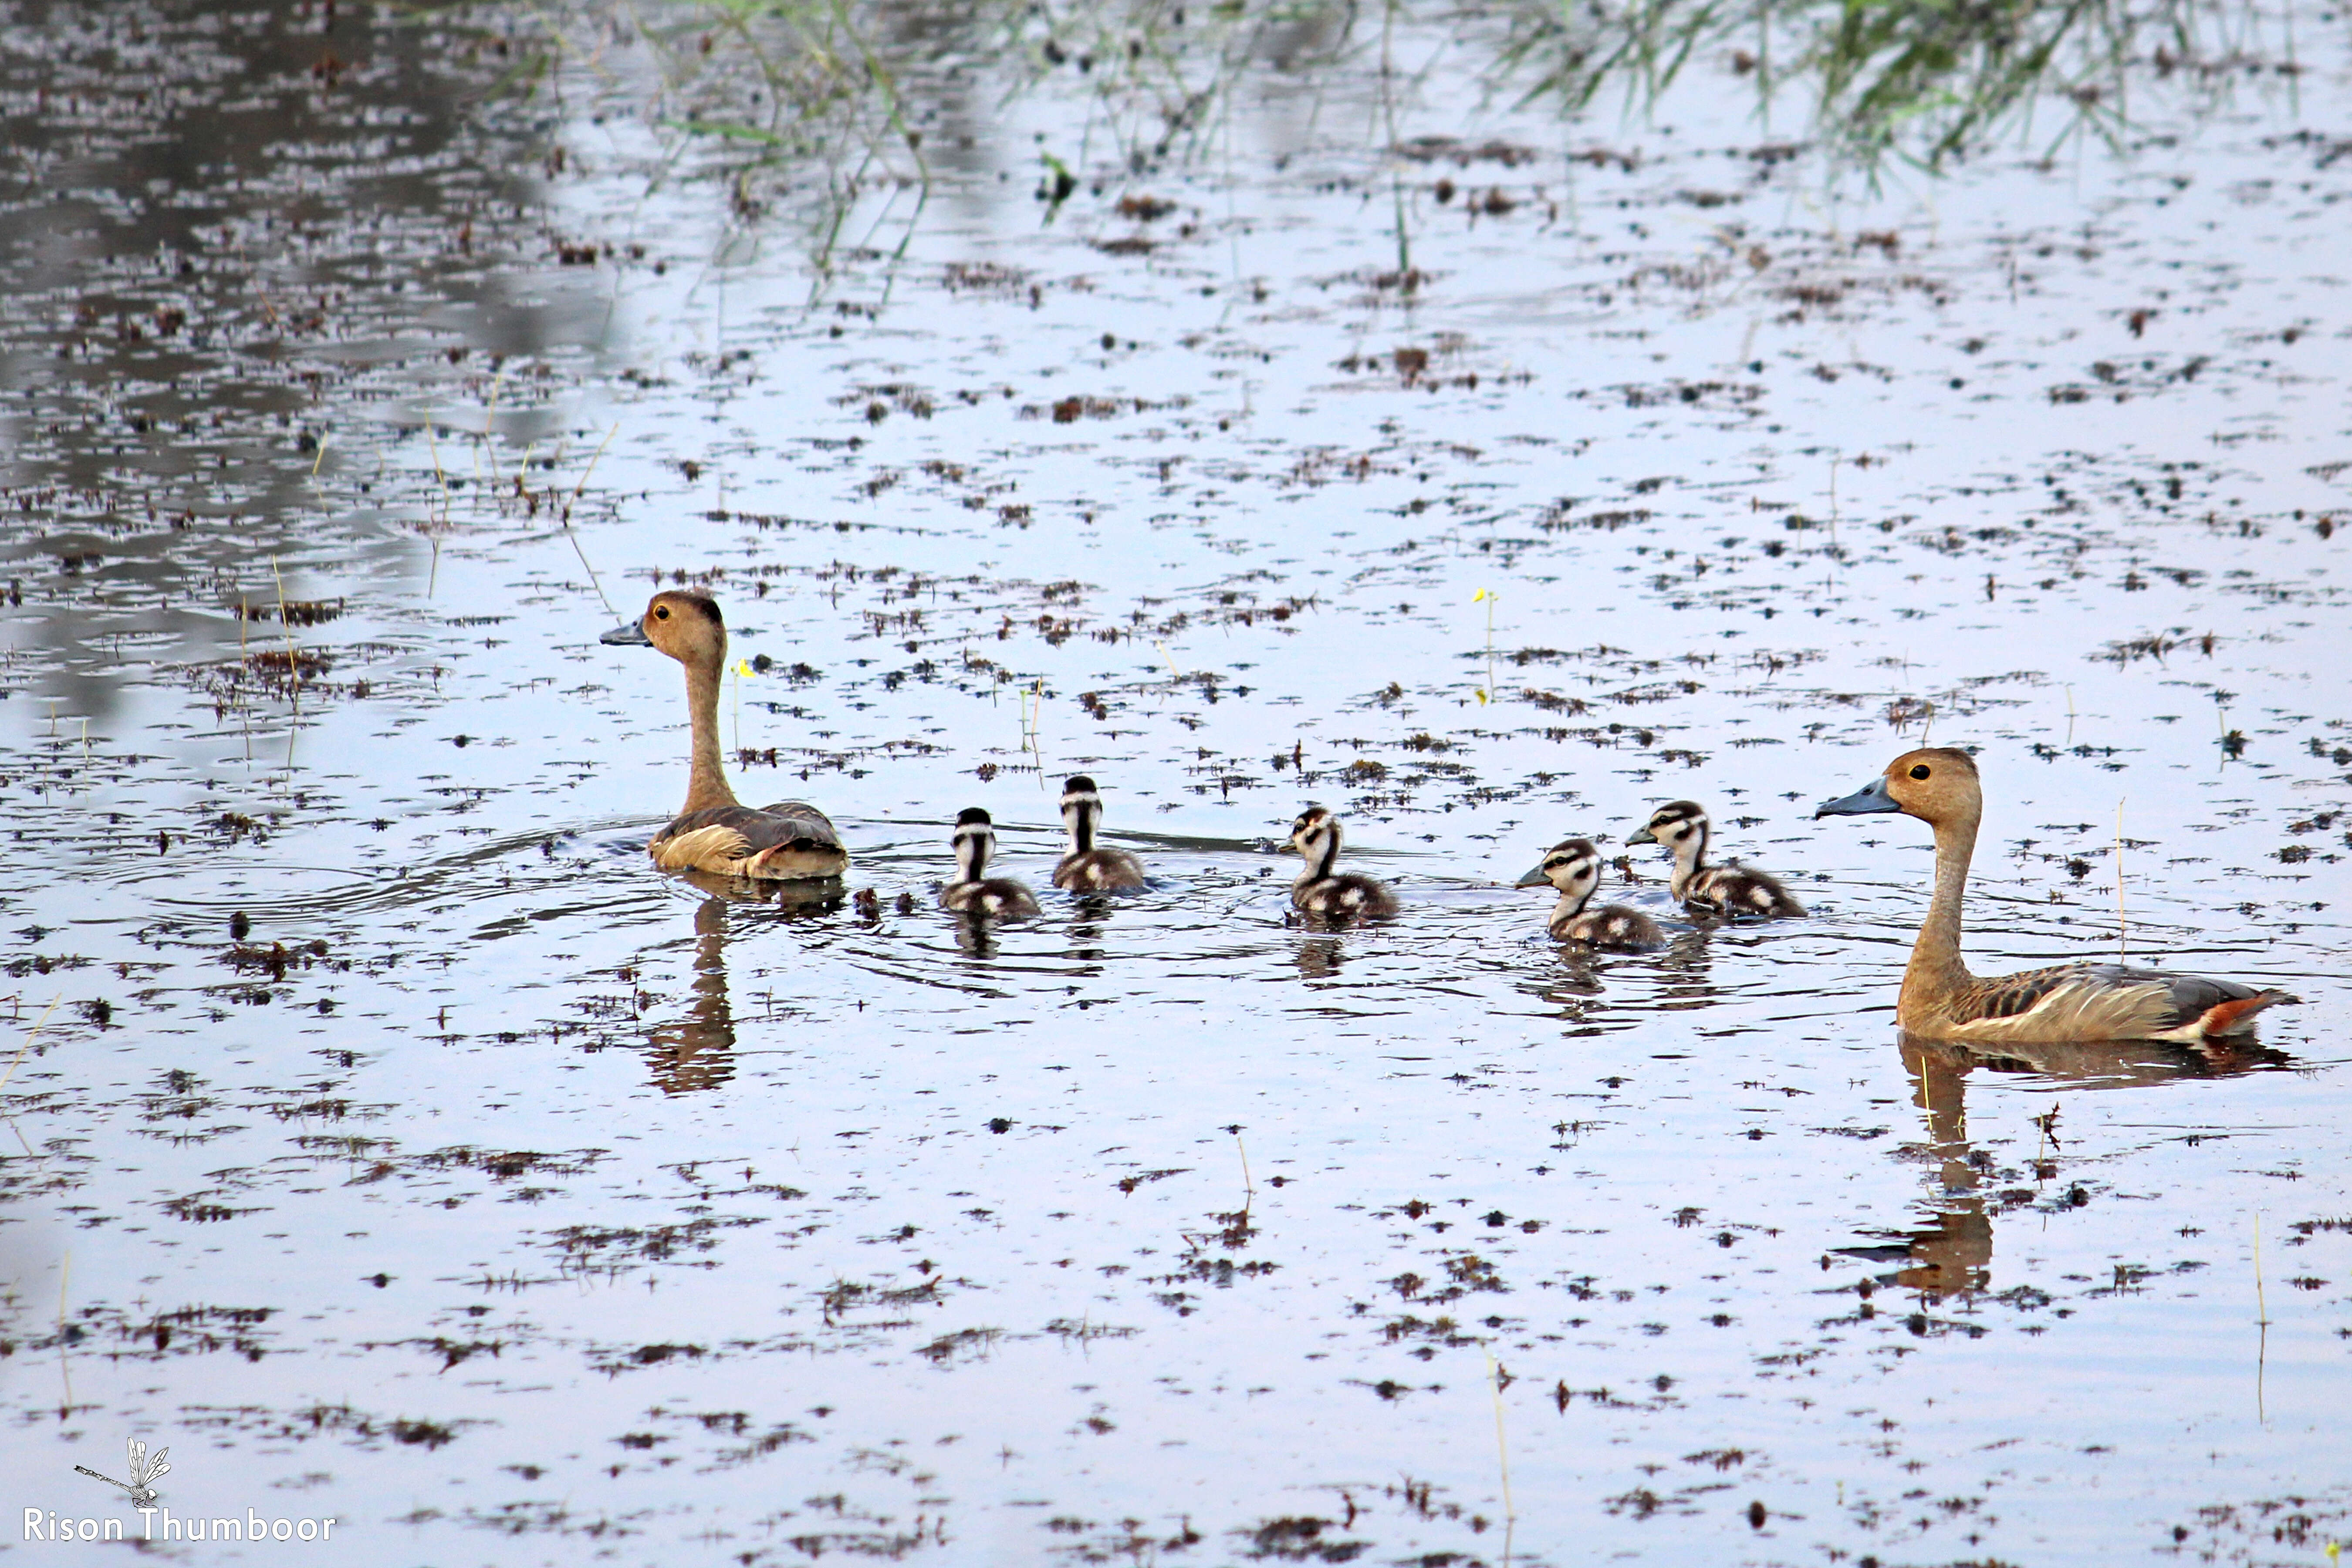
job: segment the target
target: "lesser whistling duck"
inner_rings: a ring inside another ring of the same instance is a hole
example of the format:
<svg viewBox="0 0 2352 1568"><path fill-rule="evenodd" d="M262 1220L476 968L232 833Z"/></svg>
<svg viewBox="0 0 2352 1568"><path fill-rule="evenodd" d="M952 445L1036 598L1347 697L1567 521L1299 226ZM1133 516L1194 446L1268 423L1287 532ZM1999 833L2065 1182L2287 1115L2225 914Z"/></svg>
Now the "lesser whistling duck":
<svg viewBox="0 0 2352 1568"><path fill-rule="evenodd" d="M1639 951L1665 945L1665 934L1654 920L1640 911L1619 904L1589 910L1587 906L1599 884L1601 870L1600 854L1590 839L1571 838L1554 846L1540 863L1517 880L1517 887L1552 886L1561 894L1548 920L1548 931L1555 939L1606 949Z"/></svg>
<svg viewBox="0 0 2352 1568"><path fill-rule="evenodd" d="M1040 908L1027 886L1013 879L987 878L984 871L996 846L992 819L983 808L965 808L957 818L952 843L958 868L957 879L941 889L940 902L950 910L988 917L1024 919L1040 914Z"/></svg>
<svg viewBox="0 0 2352 1568"><path fill-rule="evenodd" d="M1696 910L1726 916L1774 918L1801 916L1807 911L1775 877L1735 862L1711 866L1706 860L1712 827L1703 808L1685 799L1659 807L1641 828L1627 836L1628 844L1656 843L1670 848L1675 861L1670 888L1675 900Z"/></svg>
<svg viewBox="0 0 2352 1568"><path fill-rule="evenodd" d="M740 805L725 777L719 740L718 699L728 641L720 609L709 595L679 588L655 594L639 622L605 632L600 640L606 645L653 647L685 666L692 737L688 796L679 815L650 840L648 850L664 869L689 868L725 875L780 881L839 878L849 861L838 834L824 814L804 802L787 801L755 809Z"/></svg>
<svg viewBox="0 0 2352 1568"><path fill-rule="evenodd" d="M1139 889L1147 885L1143 865L1132 855L1116 848L1097 847L1095 841L1103 808L1097 787L1090 776L1077 775L1067 779L1059 806L1068 835L1069 847L1053 873L1054 886L1077 892Z"/></svg>
<svg viewBox="0 0 2352 1568"><path fill-rule="evenodd" d="M1370 877L1335 872L1341 839L1339 819L1324 807L1311 805L1294 821L1290 838L1279 852L1301 854L1306 863L1293 887L1292 902L1302 912L1339 920L1389 917L1398 912L1398 901L1386 887Z"/></svg>
<svg viewBox="0 0 2352 1568"><path fill-rule="evenodd" d="M2053 1043L2111 1040L2158 1040L2188 1043L2251 1032L2255 1014L2273 1004L2297 1000L2284 992L2230 981L2104 964L2071 963L1999 977L1976 977L1961 957L1962 907L1969 862L1983 811L1979 770L1967 752L1932 747L1904 753L1862 791L1821 805L1815 816L1903 813L1928 823L1935 831L1935 889L1902 982L1896 1012L1898 1026L1920 1038L1986 1043Z"/></svg>

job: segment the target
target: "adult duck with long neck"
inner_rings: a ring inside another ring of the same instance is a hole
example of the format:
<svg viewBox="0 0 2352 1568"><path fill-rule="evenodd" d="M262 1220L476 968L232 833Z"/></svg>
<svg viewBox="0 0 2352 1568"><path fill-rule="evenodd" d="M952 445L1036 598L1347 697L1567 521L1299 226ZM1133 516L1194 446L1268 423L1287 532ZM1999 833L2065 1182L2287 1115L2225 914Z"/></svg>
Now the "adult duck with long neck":
<svg viewBox="0 0 2352 1568"><path fill-rule="evenodd" d="M838 833L824 814L804 802L787 801L755 809L740 804L727 782L719 741L718 700L729 640L719 608L709 595L687 589L656 593L637 623L606 631L599 640L610 646L652 647L685 666L691 738L688 796L679 815L652 838L647 848L663 869L687 868L748 879L792 881L839 878L849 863Z"/></svg>
<svg viewBox="0 0 2352 1568"><path fill-rule="evenodd" d="M1400 908L1391 890L1372 878L1336 870L1341 840L1339 819L1325 808L1312 805L1295 820L1290 838L1279 852L1298 854L1307 861L1294 885L1291 902L1300 911L1339 921L1394 916Z"/></svg>
<svg viewBox="0 0 2352 1568"><path fill-rule="evenodd" d="M1670 889L1676 900L1695 910L1727 917L1788 918L1805 915L1804 908L1774 876L1735 861L1710 865L1706 858L1711 842L1711 825L1702 806L1686 799L1658 807L1641 828L1627 836L1627 844L1658 844L1668 848L1675 859Z"/></svg>
<svg viewBox="0 0 2352 1568"><path fill-rule="evenodd" d="M1851 795L1822 804L1815 816L1905 813L1929 824L1936 834L1934 892L1903 979L1896 1012L1898 1026L1921 1038L1997 1044L2154 1040L2189 1044L2249 1033L2256 1015L2272 1005L2297 1000L2284 992L2225 980L2104 964L2071 963L1999 977L1976 977L1961 956L1962 910L1968 872L1984 807L1978 768L1968 752L1946 747L1910 751L1893 761L1881 776Z"/></svg>
<svg viewBox="0 0 2352 1568"><path fill-rule="evenodd" d="M1573 837L1551 847L1543 860L1517 881L1517 887L1552 886L1561 896L1546 922L1550 935L1558 941L1617 951L1643 951L1665 945L1664 933L1654 920L1638 910L1619 904L1589 910L1601 876L1599 851L1590 840Z"/></svg>
<svg viewBox="0 0 2352 1568"><path fill-rule="evenodd" d="M1103 809L1098 788L1089 776L1078 775L1067 779L1059 806L1070 845L1053 874L1053 885L1076 893L1140 889L1148 884L1145 869L1136 857L1119 849L1098 847L1096 841Z"/></svg>

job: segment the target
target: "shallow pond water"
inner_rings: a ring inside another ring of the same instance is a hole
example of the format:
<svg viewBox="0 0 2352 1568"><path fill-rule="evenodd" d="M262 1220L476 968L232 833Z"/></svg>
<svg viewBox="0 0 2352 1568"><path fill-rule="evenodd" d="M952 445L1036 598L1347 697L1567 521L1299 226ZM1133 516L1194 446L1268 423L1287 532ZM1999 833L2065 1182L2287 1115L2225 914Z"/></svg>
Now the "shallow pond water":
<svg viewBox="0 0 2352 1568"><path fill-rule="evenodd" d="M22 873L0 899L13 1047L0 1168L0 1390L12 1507L121 1518L125 1440L172 1449L161 1504L179 1514L331 1517L349 1563L1117 1562L2318 1563L2352 1528L2340 1415L2352 1389L2345 862L2352 848L2352 689L2341 671L2347 542L2341 23L2306 16L2294 99L2147 123L2126 157L1990 155L1943 180L1835 184L1710 78L1622 126L1498 111L1433 69L1391 153L1365 79L1265 78L1199 157L1130 167L1083 95L1051 90L942 113L933 191L859 194L832 243L675 179L623 62L530 101L498 96L489 36L377 16L33 8L8 14L5 543L0 788ZM1929 866L1920 824L1810 818L1921 739L1977 747L1990 800L1970 909L1981 969L2122 953L2290 988L2254 1046L1976 1052L1898 1040L1891 1005ZM738 790L832 811L877 910L657 875L642 848L684 792L682 692L667 659L596 641L657 582L710 587L747 661L721 704ZM1669 923L1663 953L1576 957L1542 937L1549 899L1507 885L1562 836L1621 842L1655 804L1688 795L1811 907L1803 920L1724 928L1672 910L1658 858L1634 853L1606 890ZM958 808L994 814L1007 872L1045 885L1061 777L1100 780L1112 838L1150 862L1148 892L977 931L933 905ZM1276 844L1308 799L1344 813L1351 863L1395 883L1399 919L1339 933L1292 924ZM1035 199L1041 146L1083 176L1060 203ZM154 1544L167 1558L242 1561L278 1545Z"/></svg>

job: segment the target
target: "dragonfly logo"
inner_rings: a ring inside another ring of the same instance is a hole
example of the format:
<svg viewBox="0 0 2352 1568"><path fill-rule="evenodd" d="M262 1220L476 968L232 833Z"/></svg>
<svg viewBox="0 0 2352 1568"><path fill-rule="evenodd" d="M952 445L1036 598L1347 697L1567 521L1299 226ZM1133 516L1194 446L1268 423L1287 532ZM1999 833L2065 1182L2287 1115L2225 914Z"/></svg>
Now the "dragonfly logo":
<svg viewBox="0 0 2352 1568"><path fill-rule="evenodd" d="M129 1439L127 1448L131 1481L127 1483L113 1479L86 1466L75 1466L77 1472L121 1488L128 1493L134 1508L142 1510L154 1507L160 1495L152 1487L152 1481L169 1472L168 1448L158 1450L150 1459L146 1444L135 1436Z"/></svg>
<svg viewBox="0 0 2352 1568"><path fill-rule="evenodd" d="M167 1449L157 1449L151 1457L144 1442L134 1436L128 1441L129 1482L77 1464L77 1472L122 1489L142 1519L140 1542L330 1542L336 1519L266 1518L248 1509L244 1517L184 1518L158 1507L161 1495L152 1483L171 1470ZM26 1542L123 1541L129 1539L122 1519L71 1518L28 1506L23 1512Z"/></svg>

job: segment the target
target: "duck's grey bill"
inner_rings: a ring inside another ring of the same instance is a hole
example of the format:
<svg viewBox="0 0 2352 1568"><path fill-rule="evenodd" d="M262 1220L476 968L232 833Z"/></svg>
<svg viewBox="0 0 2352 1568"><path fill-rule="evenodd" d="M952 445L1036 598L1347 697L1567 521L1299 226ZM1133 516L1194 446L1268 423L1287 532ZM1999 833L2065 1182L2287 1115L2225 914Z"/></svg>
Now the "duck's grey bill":
<svg viewBox="0 0 2352 1568"><path fill-rule="evenodd" d="M600 641L607 646L651 646L641 624L633 622L611 629L601 635Z"/></svg>
<svg viewBox="0 0 2352 1568"><path fill-rule="evenodd" d="M1860 815L1898 812L1902 807L1889 794L1885 778L1881 777L1846 797L1822 803L1816 809L1815 819L1831 815Z"/></svg>
<svg viewBox="0 0 2352 1568"><path fill-rule="evenodd" d="M1548 885L1549 880L1542 865L1538 864L1520 878L1514 885L1519 887L1531 887Z"/></svg>
<svg viewBox="0 0 2352 1568"><path fill-rule="evenodd" d="M1660 842L1645 825L1629 834L1626 839L1627 845L1655 844Z"/></svg>

